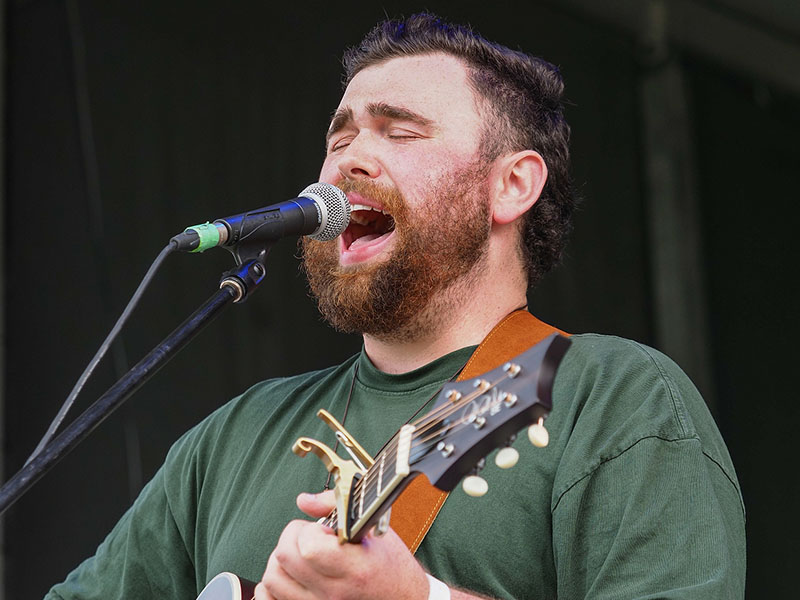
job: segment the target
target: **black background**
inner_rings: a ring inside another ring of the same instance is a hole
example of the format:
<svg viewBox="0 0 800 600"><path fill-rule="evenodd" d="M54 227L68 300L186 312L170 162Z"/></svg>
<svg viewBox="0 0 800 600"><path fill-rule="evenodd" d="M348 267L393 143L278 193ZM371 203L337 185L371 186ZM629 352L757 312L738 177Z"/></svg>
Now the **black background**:
<svg viewBox="0 0 800 600"><path fill-rule="evenodd" d="M161 247L185 226L289 198L318 178L328 117L340 98L340 54L380 19L419 10L405 3L270 7L265 3L158 2L30 0L7 5L6 311L5 476L19 469ZM793 386L794 336L798 334L795 231L800 169L800 99L727 68L684 53L679 58L687 76L699 186L717 418L738 470L748 512L748 590L751 597L789 597L796 590L789 577L774 577L796 561L798 490L794 433L798 412ZM258 380L332 365L360 349L359 338L334 334L319 319L298 270L293 241L282 241L271 251L268 280L247 304L231 309L7 512L5 520L6 593L8 598L37 598L92 552L163 459L171 442L206 414ZM538 54L559 65L567 81L575 179L584 200L564 265L529 296L534 313L566 330L612 333L655 345L638 89L642 55L632 36L554 8L501 2L475 9L461 3L428 2L425 7L453 20L472 23L485 37ZM74 410L82 410L116 379L116 371L136 361L214 291L220 273L233 265L227 252L169 257L122 337L124 349L105 362Z"/></svg>

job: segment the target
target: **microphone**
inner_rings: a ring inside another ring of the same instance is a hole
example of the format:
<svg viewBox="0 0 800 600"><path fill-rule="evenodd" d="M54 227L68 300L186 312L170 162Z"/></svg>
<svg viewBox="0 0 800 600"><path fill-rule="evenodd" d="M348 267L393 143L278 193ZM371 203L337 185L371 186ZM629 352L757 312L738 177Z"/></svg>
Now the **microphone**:
<svg viewBox="0 0 800 600"><path fill-rule="evenodd" d="M298 197L273 205L190 227L170 240L178 251L201 252L217 246L235 246L247 242L274 242L283 237L306 235L316 240L325 241L333 239L341 234L349 224L351 206L344 193L334 185L320 182L306 187Z"/></svg>

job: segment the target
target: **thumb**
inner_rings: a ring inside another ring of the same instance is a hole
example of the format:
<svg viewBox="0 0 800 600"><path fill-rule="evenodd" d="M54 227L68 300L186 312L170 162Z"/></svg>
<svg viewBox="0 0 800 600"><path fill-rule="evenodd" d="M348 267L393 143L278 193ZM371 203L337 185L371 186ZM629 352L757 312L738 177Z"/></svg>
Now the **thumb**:
<svg viewBox="0 0 800 600"><path fill-rule="evenodd" d="M297 498L297 505L300 510L310 517L314 518L318 518L326 516L335 508L335 498L333 490L328 490L319 494L301 493Z"/></svg>

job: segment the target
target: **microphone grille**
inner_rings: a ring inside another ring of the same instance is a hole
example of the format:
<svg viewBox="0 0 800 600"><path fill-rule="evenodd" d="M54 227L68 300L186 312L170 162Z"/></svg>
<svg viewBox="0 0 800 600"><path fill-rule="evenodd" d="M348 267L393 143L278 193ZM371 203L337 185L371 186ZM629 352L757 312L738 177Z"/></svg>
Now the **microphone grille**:
<svg viewBox="0 0 800 600"><path fill-rule="evenodd" d="M344 192L332 184L319 182L309 185L298 196L308 197L316 201L317 206L320 211L320 225L316 230L307 236L311 238L322 241L332 240L338 236L347 228L350 218L351 206Z"/></svg>

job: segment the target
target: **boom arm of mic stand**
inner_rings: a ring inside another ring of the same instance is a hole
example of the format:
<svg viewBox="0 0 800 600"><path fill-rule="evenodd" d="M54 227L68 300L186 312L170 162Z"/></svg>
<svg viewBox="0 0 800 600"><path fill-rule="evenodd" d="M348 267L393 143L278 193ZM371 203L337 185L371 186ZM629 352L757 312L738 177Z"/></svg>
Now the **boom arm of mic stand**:
<svg viewBox="0 0 800 600"><path fill-rule="evenodd" d="M201 329L215 318L231 302L242 302L264 279L266 272L264 265L257 260L251 260L224 274L219 290L107 391L36 455L16 474L0 488L0 515L6 510L52 467L90 433L110 414L132 395L197 334Z"/></svg>

